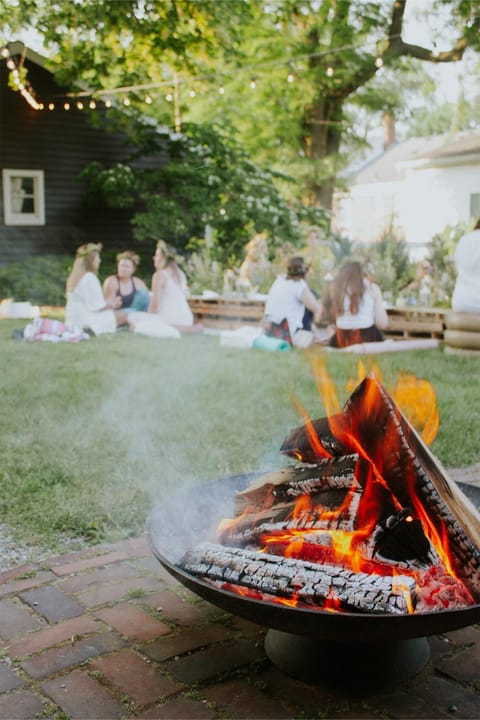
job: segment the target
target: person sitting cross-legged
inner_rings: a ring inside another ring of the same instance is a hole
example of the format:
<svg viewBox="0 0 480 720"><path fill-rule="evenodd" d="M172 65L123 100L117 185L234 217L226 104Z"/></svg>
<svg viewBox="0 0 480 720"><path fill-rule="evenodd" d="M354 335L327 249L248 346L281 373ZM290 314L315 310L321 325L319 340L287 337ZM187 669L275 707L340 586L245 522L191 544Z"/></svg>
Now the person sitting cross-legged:
<svg viewBox="0 0 480 720"><path fill-rule="evenodd" d="M308 269L302 257L293 257L288 260L286 275L277 276L268 294L265 306L264 323L264 331L267 336L280 338L292 345L305 345L305 337L310 344L314 338L311 329L312 313L314 323L318 325L321 315L321 305L307 284L305 279ZM308 337L304 331L310 332Z"/></svg>

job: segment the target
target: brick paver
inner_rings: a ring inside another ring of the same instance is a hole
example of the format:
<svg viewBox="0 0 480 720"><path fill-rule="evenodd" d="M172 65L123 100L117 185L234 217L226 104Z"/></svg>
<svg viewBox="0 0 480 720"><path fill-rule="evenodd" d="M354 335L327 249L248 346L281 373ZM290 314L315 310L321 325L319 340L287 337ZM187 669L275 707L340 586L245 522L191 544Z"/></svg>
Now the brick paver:
<svg viewBox="0 0 480 720"><path fill-rule="evenodd" d="M123 718L125 714L125 707L97 682L86 673L76 669L68 675L45 682L42 686L45 692L61 709L64 713L72 719L91 720Z"/></svg>
<svg viewBox="0 0 480 720"><path fill-rule="evenodd" d="M20 593L21 599L32 607L50 622L57 622L83 614L84 609L79 603L68 596L55 586L48 585L28 591Z"/></svg>
<svg viewBox="0 0 480 720"><path fill-rule="evenodd" d="M113 607L100 610L96 612L96 616L104 622L113 628L123 636L136 643L148 641L171 632L171 628L166 624L158 620L142 609L128 602L126 603L121 603Z"/></svg>
<svg viewBox="0 0 480 720"><path fill-rule="evenodd" d="M24 680L17 674L8 668L4 662L0 662L0 693L6 692L13 689L21 686L24 684Z"/></svg>
<svg viewBox="0 0 480 720"><path fill-rule="evenodd" d="M120 652L91 661L91 667L100 671L107 680L123 694L127 695L137 706L144 706L161 699L177 693L182 689L182 685L174 681L169 677L163 674L156 668L130 650Z"/></svg>
<svg viewBox="0 0 480 720"><path fill-rule="evenodd" d="M0 573L0 720L45 717L139 720L209 720L271 718L326 718L348 720L381 720L386 717L402 720L440 719L477 720L480 716L480 625L429 638L432 660L411 682L352 697L340 685L336 688L304 683L281 672L266 656L263 644L265 629L241 618L234 617L198 598L175 580L152 556L145 537L138 538L52 557L41 565L32 563Z"/></svg>
<svg viewBox="0 0 480 720"><path fill-rule="evenodd" d="M39 618L29 612L29 609L13 599L4 599L0 601L0 638L3 640L8 640L29 631L41 628L42 624Z"/></svg>
<svg viewBox="0 0 480 720"><path fill-rule="evenodd" d="M23 670L34 679L42 678L75 665L81 664L90 658L118 649L124 645L124 641L113 633L104 633L104 634L83 639L70 644L48 650L21 663Z"/></svg>
<svg viewBox="0 0 480 720"><path fill-rule="evenodd" d="M29 690L7 694L0 694L0 720L30 720L35 717L40 717L42 713L47 700Z"/></svg>
<svg viewBox="0 0 480 720"><path fill-rule="evenodd" d="M100 632L103 628L102 624L94 619L87 616L82 616L45 628L13 642L8 647L8 654L13 660L42 651L60 644L66 641L73 641L79 637L89 634Z"/></svg>

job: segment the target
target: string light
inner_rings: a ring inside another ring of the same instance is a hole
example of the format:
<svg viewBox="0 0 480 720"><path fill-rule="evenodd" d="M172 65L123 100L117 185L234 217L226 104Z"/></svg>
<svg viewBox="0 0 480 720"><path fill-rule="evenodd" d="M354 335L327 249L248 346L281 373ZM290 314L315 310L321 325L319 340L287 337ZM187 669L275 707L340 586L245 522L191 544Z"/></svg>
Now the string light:
<svg viewBox="0 0 480 720"><path fill-rule="evenodd" d="M14 58L10 54L9 47L0 47L0 56L6 60L6 64L12 75L14 84L21 94L31 107L37 110L43 110L45 106L36 100L31 86L23 84ZM101 98L106 108L112 107L112 100L109 96L104 100L102 96L125 93L150 88L158 88L171 85L171 80L161 81L161 82L132 86L121 87L105 90L95 90L95 97ZM313 53L306 53L294 57L297 61L303 58L308 59L319 57L331 56L342 51L353 49L364 49L364 43L352 44ZM274 59L256 63L249 67L243 67L243 71L254 70L261 68L267 68L289 62L290 68L287 77L287 83L295 82L295 77L291 61ZM76 93L67 93L68 97L77 98L88 96L93 91L87 91ZM374 62L377 68L383 67L384 62L381 56L377 55ZM256 89L258 77L252 76L249 83L251 90ZM334 68L329 64L325 72L330 79L334 74ZM192 81L192 77L188 78L176 78L179 85ZM94 110L98 105L92 97L88 103L88 107ZM151 94L146 94L144 100L148 106L153 103ZM84 104L80 99L75 103L78 110L84 110ZM168 92L165 98L167 102L172 102L174 98L172 92ZM223 82L218 89L219 94L223 95L226 91ZM63 104L63 109L67 111L72 107L68 101ZM126 96L122 103L128 107L132 102ZM196 96L195 90L191 89L188 94L191 98ZM54 103L50 102L47 106L49 110L55 109ZM208 77L197 76L196 80L208 79ZM398 34L390 37L392 39L400 37ZM341 82L338 78L337 83Z"/></svg>

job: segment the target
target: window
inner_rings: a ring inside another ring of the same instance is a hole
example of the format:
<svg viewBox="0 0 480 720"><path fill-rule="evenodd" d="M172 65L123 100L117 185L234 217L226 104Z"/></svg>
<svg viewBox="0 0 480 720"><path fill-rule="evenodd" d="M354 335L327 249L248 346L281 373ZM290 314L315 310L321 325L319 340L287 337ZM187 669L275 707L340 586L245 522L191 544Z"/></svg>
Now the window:
<svg viewBox="0 0 480 720"><path fill-rule="evenodd" d="M20 170L4 169L2 173L3 179L4 225L45 225L44 191L44 172L40 170Z"/></svg>

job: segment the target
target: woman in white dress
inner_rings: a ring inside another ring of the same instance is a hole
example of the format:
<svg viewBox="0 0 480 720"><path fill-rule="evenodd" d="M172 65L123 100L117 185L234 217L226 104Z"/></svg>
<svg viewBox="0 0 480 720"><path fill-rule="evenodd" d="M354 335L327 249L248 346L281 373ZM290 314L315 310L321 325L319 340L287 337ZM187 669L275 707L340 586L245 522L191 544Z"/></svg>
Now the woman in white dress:
<svg viewBox="0 0 480 720"><path fill-rule="evenodd" d="M101 262L100 253L102 249L102 244L89 243L78 247L71 272L66 282L66 295L65 320L67 324L73 327L90 330L96 335L115 332L117 325L126 323L126 313L118 310L122 300L118 297L106 303L100 282L97 275Z"/></svg>
<svg viewBox="0 0 480 720"><path fill-rule="evenodd" d="M192 329L194 325L193 314L187 300L187 283L185 275L176 262L174 251L167 246L163 241L159 241L153 259L156 272L152 275L152 294L149 309L149 313L157 314L164 323L182 329Z"/></svg>

